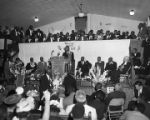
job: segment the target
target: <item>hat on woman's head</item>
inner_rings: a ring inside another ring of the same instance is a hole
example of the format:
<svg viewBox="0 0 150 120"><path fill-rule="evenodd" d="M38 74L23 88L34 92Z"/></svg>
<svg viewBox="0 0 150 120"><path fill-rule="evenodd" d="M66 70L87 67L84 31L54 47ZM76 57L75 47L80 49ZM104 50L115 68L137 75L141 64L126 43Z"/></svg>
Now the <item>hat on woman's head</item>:
<svg viewBox="0 0 150 120"><path fill-rule="evenodd" d="M18 104L17 102L17 107L16 112L18 113L23 112L27 112L33 109L34 109L35 105L35 101L33 97L28 97L26 98L22 98L19 102Z"/></svg>
<svg viewBox="0 0 150 120"><path fill-rule="evenodd" d="M21 96L16 94L12 94L14 95L11 95L5 98L4 101L5 104L10 105L16 104L21 100Z"/></svg>
<svg viewBox="0 0 150 120"><path fill-rule="evenodd" d="M84 91L83 90L80 90L76 91L75 97L77 101L77 102L82 103L86 101L86 95Z"/></svg>

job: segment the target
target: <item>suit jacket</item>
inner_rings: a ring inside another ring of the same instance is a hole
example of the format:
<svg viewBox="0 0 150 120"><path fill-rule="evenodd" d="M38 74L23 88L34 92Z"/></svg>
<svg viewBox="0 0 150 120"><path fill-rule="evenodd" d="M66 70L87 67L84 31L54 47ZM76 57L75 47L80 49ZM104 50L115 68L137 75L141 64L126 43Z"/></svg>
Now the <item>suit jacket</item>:
<svg viewBox="0 0 150 120"><path fill-rule="evenodd" d="M100 99L96 99L92 101L90 105L91 106L96 109L97 116L98 120L102 120L103 116L104 118L104 113L105 113L107 108L106 107L105 103L99 100Z"/></svg>
<svg viewBox="0 0 150 120"><path fill-rule="evenodd" d="M40 78L40 84L39 88L40 92L40 97L42 98L43 94L43 90L44 91L48 89L49 91L50 87L50 81L49 81L47 76L46 75L42 75Z"/></svg>
<svg viewBox="0 0 150 120"><path fill-rule="evenodd" d="M141 54L138 52L136 53L131 53L132 61L134 66L140 66L141 65L141 61L140 58Z"/></svg>
<svg viewBox="0 0 150 120"><path fill-rule="evenodd" d="M101 63L97 62L95 63L95 67L99 66L101 69L101 74L103 74L104 70L104 61L99 62Z"/></svg>
<svg viewBox="0 0 150 120"><path fill-rule="evenodd" d="M19 35L17 31L18 30L13 29L15 30L12 30L10 36L14 43L15 42L19 42L20 38L19 39Z"/></svg>
<svg viewBox="0 0 150 120"><path fill-rule="evenodd" d="M114 71L117 70L117 63L113 61L112 63L106 63L105 71L106 70Z"/></svg>
<svg viewBox="0 0 150 120"><path fill-rule="evenodd" d="M88 61L84 61L84 63L83 63L80 61L79 61L77 66L77 70L81 69L82 75L85 76L83 75L88 75L89 73L89 71L92 66L92 64Z"/></svg>
<svg viewBox="0 0 150 120"><path fill-rule="evenodd" d="M115 98L121 98L125 99L126 98L126 94L122 91L116 91L109 93L106 98L105 103L106 101L106 105L109 105L110 101Z"/></svg>
<svg viewBox="0 0 150 120"><path fill-rule="evenodd" d="M102 90L98 90L94 92L93 92L91 96L89 96L88 101L90 104L94 99L95 101L96 96L100 95L101 97L101 101L104 101L106 96L106 95Z"/></svg>
<svg viewBox="0 0 150 120"><path fill-rule="evenodd" d="M148 101L150 101L150 90L149 86L143 86L142 93L141 93L139 97L138 95L138 91L136 89L134 90L135 94L135 97L138 98L138 97L143 100L147 102Z"/></svg>
<svg viewBox="0 0 150 120"><path fill-rule="evenodd" d="M140 57L142 55L138 52L136 53L131 53L132 58L135 58L136 59Z"/></svg>
<svg viewBox="0 0 150 120"><path fill-rule="evenodd" d="M26 70L31 70L30 74L31 73L34 73L37 69L37 65L38 64L34 63L34 67L31 66L30 63L27 63L26 68Z"/></svg>
<svg viewBox="0 0 150 120"><path fill-rule="evenodd" d="M119 70L120 74L125 74L130 72L131 70L131 63L129 62L126 64L122 63L119 67Z"/></svg>
<svg viewBox="0 0 150 120"><path fill-rule="evenodd" d="M43 72L44 74L46 70L47 72L47 63L45 62L39 62L37 67L38 71L39 72L43 74Z"/></svg>

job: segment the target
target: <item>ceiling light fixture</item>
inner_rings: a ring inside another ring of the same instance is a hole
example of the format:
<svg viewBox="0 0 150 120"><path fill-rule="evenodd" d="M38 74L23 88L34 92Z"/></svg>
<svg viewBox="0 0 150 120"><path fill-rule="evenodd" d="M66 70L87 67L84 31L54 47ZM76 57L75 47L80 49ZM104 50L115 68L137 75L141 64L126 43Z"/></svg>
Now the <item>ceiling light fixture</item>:
<svg viewBox="0 0 150 120"><path fill-rule="evenodd" d="M84 17L85 14L83 12L79 12L78 15L80 17Z"/></svg>
<svg viewBox="0 0 150 120"><path fill-rule="evenodd" d="M129 13L131 16L135 15L135 9L134 11L133 9L129 11Z"/></svg>
<svg viewBox="0 0 150 120"><path fill-rule="evenodd" d="M81 3L79 7L80 12L78 14L79 17L84 17L85 15L83 11L83 4Z"/></svg>
<svg viewBox="0 0 150 120"><path fill-rule="evenodd" d="M34 22L39 22L39 18L38 17L34 17Z"/></svg>

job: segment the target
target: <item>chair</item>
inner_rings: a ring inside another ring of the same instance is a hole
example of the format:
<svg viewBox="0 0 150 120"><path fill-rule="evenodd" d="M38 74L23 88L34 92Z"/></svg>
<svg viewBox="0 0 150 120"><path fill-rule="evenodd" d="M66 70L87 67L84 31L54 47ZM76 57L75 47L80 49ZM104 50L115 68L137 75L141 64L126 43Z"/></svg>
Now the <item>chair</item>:
<svg viewBox="0 0 150 120"><path fill-rule="evenodd" d="M108 106L108 107L107 111L109 120L115 119L119 119L122 114L123 114L124 110L124 102L125 102L123 98L115 98L111 100Z"/></svg>

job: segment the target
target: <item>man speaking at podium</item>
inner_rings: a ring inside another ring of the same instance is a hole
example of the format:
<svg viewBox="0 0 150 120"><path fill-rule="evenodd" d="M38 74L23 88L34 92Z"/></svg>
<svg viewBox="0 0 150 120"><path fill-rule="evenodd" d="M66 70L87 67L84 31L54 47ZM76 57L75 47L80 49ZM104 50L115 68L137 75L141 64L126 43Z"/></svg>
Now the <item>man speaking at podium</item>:
<svg viewBox="0 0 150 120"><path fill-rule="evenodd" d="M64 49L65 51L62 56L64 57L65 60L66 58L67 63L66 61L65 68L65 72L67 72L68 74L68 72L72 74L74 74L75 65L74 54L75 53L71 52L69 46L66 46Z"/></svg>

